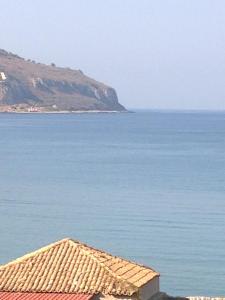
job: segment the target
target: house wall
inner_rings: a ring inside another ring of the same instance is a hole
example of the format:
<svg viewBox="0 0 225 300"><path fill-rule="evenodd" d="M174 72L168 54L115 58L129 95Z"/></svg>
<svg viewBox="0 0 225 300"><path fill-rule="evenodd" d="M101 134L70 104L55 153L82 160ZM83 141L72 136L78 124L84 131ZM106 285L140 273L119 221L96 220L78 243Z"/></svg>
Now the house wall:
<svg viewBox="0 0 225 300"><path fill-rule="evenodd" d="M159 292L159 278L158 276L156 277L139 289L139 296L135 295L130 297L128 296L119 296L107 295L99 294L92 298L94 300L148 300L155 294Z"/></svg>
<svg viewBox="0 0 225 300"><path fill-rule="evenodd" d="M141 288L139 293L140 297L141 300L149 300L152 296L160 291L159 278L159 276L156 277L151 280L151 281L146 284Z"/></svg>

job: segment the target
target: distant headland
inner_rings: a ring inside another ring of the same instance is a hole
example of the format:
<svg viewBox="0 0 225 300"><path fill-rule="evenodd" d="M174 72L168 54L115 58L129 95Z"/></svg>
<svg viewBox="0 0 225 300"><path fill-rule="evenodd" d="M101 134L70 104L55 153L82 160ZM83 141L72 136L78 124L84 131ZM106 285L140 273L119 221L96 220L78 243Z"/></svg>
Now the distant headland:
<svg viewBox="0 0 225 300"><path fill-rule="evenodd" d="M67 68L56 67L54 63L47 65L34 62L36 61L27 60L9 52L0 49L0 112L16 112L21 113L47 112L51 113L68 112L126 112L126 109L118 102L118 98L115 89L88 77L80 70L74 70Z"/></svg>

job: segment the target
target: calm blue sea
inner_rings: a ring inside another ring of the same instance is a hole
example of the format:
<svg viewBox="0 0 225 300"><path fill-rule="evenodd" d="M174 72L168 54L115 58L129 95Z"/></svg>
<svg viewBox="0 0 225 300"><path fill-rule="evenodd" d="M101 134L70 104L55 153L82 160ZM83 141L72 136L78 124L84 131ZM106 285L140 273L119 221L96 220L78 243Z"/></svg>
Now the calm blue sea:
<svg viewBox="0 0 225 300"><path fill-rule="evenodd" d="M173 295L209 295L214 296L225 295L225 113L139 112L131 114L0 114L0 265L32 250L65 237L72 237L113 253L153 267L161 273L161 289Z"/></svg>

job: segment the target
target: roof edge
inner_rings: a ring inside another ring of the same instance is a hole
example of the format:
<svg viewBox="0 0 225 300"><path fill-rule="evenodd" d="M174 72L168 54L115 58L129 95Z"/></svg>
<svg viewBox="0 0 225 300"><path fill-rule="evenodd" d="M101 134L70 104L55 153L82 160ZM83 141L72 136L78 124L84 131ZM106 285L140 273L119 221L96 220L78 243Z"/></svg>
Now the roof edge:
<svg viewBox="0 0 225 300"><path fill-rule="evenodd" d="M152 268L143 264L139 263L136 262L119 256L111 254L106 251L93 247L87 244L71 238L66 238L61 241L66 240L67 240L71 242L73 242L86 247L94 250L104 254L105 252L108 255L112 256L112 257L121 259L125 261L136 265L147 269L150 270L155 273L160 275L159 273Z"/></svg>
<svg viewBox="0 0 225 300"><path fill-rule="evenodd" d="M51 243L48 245L42 247L38 249L28 253L22 256L7 263L3 265L0 265L0 270L4 269L4 268L14 264L17 263L23 262L23 261L36 255L37 254L42 253L50 249L51 248L56 246L60 244L68 241L72 239L69 238L65 238L56 242Z"/></svg>
<svg viewBox="0 0 225 300"><path fill-rule="evenodd" d="M123 282L135 290L130 294L128 295L132 295L138 292L140 287L144 286L146 283L140 286L138 286L132 283L120 276L115 273L108 267L103 263L93 254L87 249L86 249L82 247L86 247L95 251L97 251L101 253L106 253L106 254L115 258L118 258L128 262L139 266L150 270L154 273L152 279L158 276L160 276L160 274L151 268L128 260L120 257L119 256L115 256L102 250L96 249L98 248L91 247L88 245L84 243L82 243L76 240L71 239L69 239L68 238L69 242L76 243L79 245L84 252L89 254L92 258L93 259L98 262L101 266L115 278L118 280Z"/></svg>
<svg viewBox="0 0 225 300"><path fill-rule="evenodd" d="M131 290L129 294L130 296L138 292L140 288L146 284L145 282L142 286L138 286L132 283L125 279L121 276L118 275L98 259L91 251L91 250L100 252L101 253L106 254L114 258L122 259L123 260L141 267L145 268L149 270L153 273L152 279L161 275L153 269L147 266L122 258L118 256L115 256L107 252L90 246L77 240L68 237L49 244L36 250L26 254L22 256L3 265L0 265L0 271L3 270L8 267L17 263L21 263L30 258L36 255L44 252L63 243L69 242L73 245L75 245L81 249L84 253L85 255L89 255L99 264L113 277L117 280L124 283L125 284L130 287Z"/></svg>

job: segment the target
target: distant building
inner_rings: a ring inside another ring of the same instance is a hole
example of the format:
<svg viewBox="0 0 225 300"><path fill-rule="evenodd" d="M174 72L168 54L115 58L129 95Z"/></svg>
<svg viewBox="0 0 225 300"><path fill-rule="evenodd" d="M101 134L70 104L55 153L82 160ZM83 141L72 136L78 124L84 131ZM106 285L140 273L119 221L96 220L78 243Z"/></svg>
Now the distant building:
<svg viewBox="0 0 225 300"><path fill-rule="evenodd" d="M3 300L91 300L148 300L159 291L159 274L152 269L109 254L100 250L95 249L79 242L69 239L65 239L45 247L38 250L0 267L0 299Z"/></svg>
<svg viewBox="0 0 225 300"><path fill-rule="evenodd" d="M6 76L4 72L0 72L0 82L3 81L7 80L6 79Z"/></svg>
<svg viewBox="0 0 225 300"><path fill-rule="evenodd" d="M37 107L31 106L33 107L29 107L28 110L28 112L38 112L39 111ZM1 300L1 299L0 298L0 300Z"/></svg>

